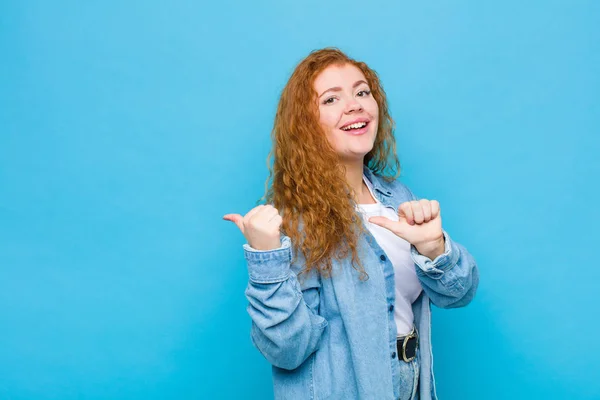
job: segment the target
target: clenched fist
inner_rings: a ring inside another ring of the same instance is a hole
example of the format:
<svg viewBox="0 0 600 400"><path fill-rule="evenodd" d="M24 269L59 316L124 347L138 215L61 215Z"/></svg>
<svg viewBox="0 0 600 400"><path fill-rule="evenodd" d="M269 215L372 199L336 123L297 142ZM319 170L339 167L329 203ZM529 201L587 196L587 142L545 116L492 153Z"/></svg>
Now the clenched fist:
<svg viewBox="0 0 600 400"><path fill-rule="evenodd" d="M280 229L282 222L282 218L279 214L278 210L271 205L259 205L251 210L243 217L239 214L226 214L223 219L233 222L237 225L247 240L249 246L257 250L271 250L281 247L280 233Z"/></svg>
<svg viewBox="0 0 600 400"><path fill-rule="evenodd" d="M422 199L417 201L410 201L402 203L398 209L398 221L393 221L385 217L378 216L369 218L369 222L383 227L391 231L398 236L415 246L418 251L432 260L440 254L444 253L444 240L442 228L441 214L439 202L435 200Z"/></svg>

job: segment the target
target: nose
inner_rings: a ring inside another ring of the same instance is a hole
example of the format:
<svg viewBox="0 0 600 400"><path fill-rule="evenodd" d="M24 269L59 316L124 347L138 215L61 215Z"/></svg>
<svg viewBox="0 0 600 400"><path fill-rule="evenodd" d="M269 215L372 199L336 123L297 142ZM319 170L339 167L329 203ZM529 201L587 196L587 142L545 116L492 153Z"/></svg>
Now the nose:
<svg viewBox="0 0 600 400"><path fill-rule="evenodd" d="M363 110L362 105L354 98L352 98L347 104L346 110L345 111L346 113L350 113Z"/></svg>

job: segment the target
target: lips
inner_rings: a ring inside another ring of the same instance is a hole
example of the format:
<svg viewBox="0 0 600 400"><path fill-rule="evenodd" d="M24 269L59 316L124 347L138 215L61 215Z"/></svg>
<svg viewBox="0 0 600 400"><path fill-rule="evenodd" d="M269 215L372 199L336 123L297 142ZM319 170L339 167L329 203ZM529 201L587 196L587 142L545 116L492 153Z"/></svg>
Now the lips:
<svg viewBox="0 0 600 400"><path fill-rule="evenodd" d="M368 118L360 118L353 120L346 123L340 127L340 129L345 131L353 129L360 129L366 127L370 121L369 120Z"/></svg>
<svg viewBox="0 0 600 400"><path fill-rule="evenodd" d="M360 124L360 127L347 129L339 129L346 134L354 136L357 136L365 134L368 130L369 125L368 121L367 123L361 122L362 123L358 123L347 125L346 126L350 127L355 126L359 126Z"/></svg>

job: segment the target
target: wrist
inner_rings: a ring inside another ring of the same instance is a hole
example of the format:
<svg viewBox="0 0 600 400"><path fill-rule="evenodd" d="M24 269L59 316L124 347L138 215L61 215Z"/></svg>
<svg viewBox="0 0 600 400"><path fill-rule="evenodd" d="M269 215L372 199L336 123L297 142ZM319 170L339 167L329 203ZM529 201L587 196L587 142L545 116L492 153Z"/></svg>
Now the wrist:
<svg viewBox="0 0 600 400"><path fill-rule="evenodd" d="M248 242L248 245L253 249L260 251L269 251L281 248L282 247L282 243L280 239L279 238L268 242L262 242L252 243Z"/></svg>
<svg viewBox="0 0 600 400"><path fill-rule="evenodd" d="M414 246L420 254L428 258L433 261L437 257L445 252L445 239L443 233L442 236L437 239Z"/></svg>

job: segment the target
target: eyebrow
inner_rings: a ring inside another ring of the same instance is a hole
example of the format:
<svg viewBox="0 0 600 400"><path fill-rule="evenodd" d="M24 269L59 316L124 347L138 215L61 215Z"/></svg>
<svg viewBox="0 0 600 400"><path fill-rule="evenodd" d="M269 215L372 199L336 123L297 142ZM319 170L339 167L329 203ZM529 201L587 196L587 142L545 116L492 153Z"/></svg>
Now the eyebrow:
<svg viewBox="0 0 600 400"><path fill-rule="evenodd" d="M319 98L323 96L326 93L330 91L338 92L343 90L342 89L341 87L333 87L326 90L320 95L319 94ZM352 87L353 89L363 83L369 85L363 80L359 80L354 83Z"/></svg>

